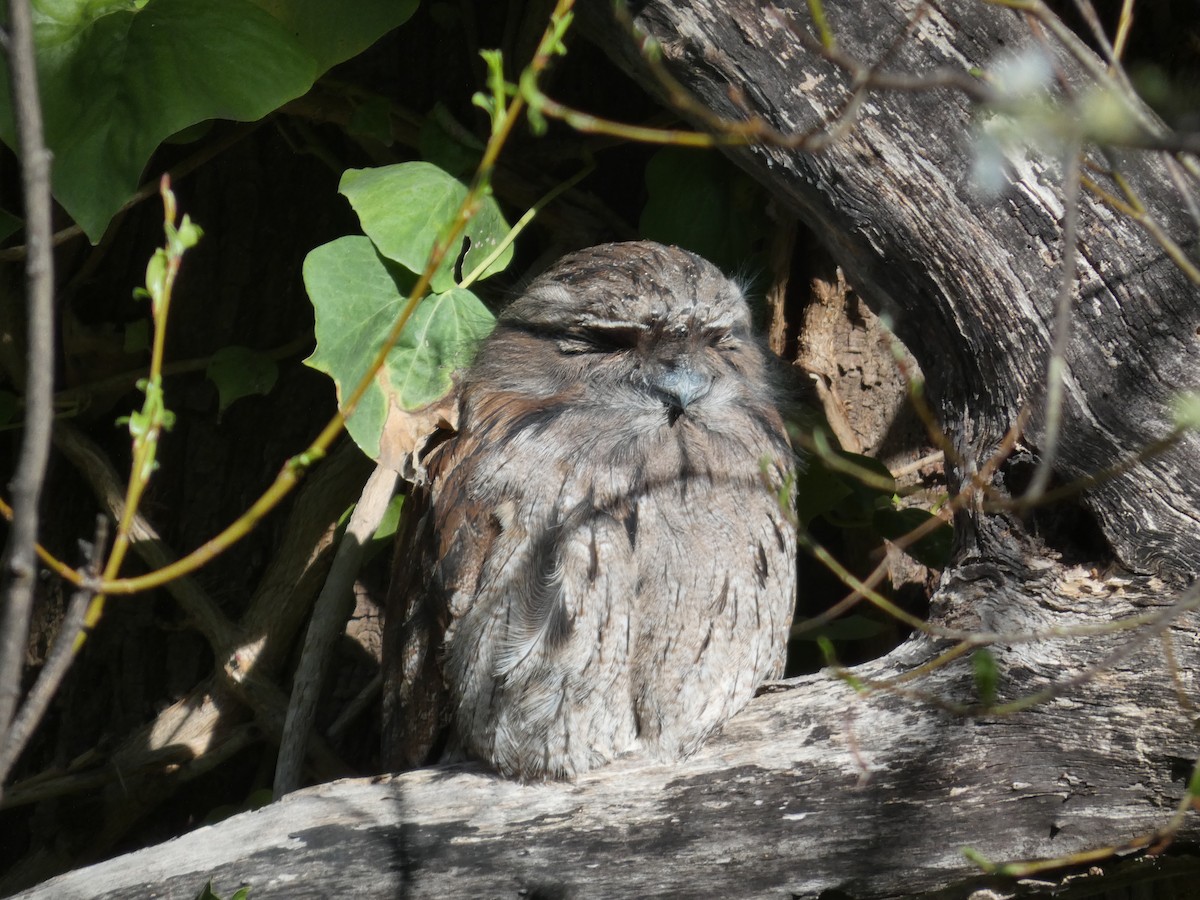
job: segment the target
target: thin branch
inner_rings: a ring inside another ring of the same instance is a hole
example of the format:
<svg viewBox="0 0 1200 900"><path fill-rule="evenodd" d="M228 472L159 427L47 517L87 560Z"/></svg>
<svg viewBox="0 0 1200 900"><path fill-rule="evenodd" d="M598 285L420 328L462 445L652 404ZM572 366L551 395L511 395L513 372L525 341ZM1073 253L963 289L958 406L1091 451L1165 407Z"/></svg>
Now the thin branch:
<svg viewBox="0 0 1200 900"><path fill-rule="evenodd" d="M352 608L354 580L361 566L364 550L382 521L395 488L399 473L380 464L375 469L365 485L339 545L324 586L315 603L299 665L294 677L274 780L274 797L278 799L300 787L309 734L311 730L325 669L337 635L343 630Z"/></svg>
<svg viewBox="0 0 1200 900"><path fill-rule="evenodd" d="M373 677L343 709L326 731L326 737L331 743L337 741L354 721L365 712L374 707L382 690L382 673L377 671Z"/></svg>
<svg viewBox="0 0 1200 900"><path fill-rule="evenodd" d="M1133 6L1134 0L1123 0L1122 9L1118 23L1116 36L1113 46L1114 57L1118 60L1123 56L1124 51L1133 22Z"/></svg>
<svg viewBox="0 0 1200 900"><path fill-rule="evenodd" d="M59 423L55 431L55 446L74 467L94 494L101 508L117 522L126 516L126 486L105 453L95 442L69 423ZM167 583L164 588L176 601L192 626L202 634L214 652L239 644L241 640L235 624L228 619L214 599L200 587L194 579L184 576ZM148 569L161 568L174 562L179 556L166 543L151 523L141 513L134 513L130 523L131 548Z"/></svg>
<svg viewBox="0 0 1200 900"><path fill-rule="evenodd" d="M73 592L57 635L35 683L13 721L4 745L0 750L0 785L4 782L37 727L75 657L78 637L84 629L86 609L95 590L88 585L98 583L108 532L108 520L104 515L98 515L92 544L89 548L85 571L85 585Z"/></svg>
<svg viewBox="0 0 1200 900"><path fill-rule="evenodd" d="M16 708L27 641L36 572L34 547L38 528L38 505L48 459L53 412L53 298L54 284L50 184L50 155L45 146L39 99L31 12L28 0L8 0L9 37L8 61L21 160L28 254L26 261L27 295L27 327L25 403L28 411L17 470L11 485L14 520L3 555L4 608L0 622L0 748L8 744L9 726Z"/></svg>
<svg viewBox="0 0 1200 900"><path fill-rule="evenodd" d="M1067 374L1066 352L1070 336L1072 298L1076 277L1077 240L1081 168L1079 156L1081 147L1073 142L1066 147L1064 157L1064 212L1062 246L1062 270L1060 275L1054 323L1053 342L1047 368L1047 389L1044 430L1040 443L1040 460L1024 498L1027 503L1034 503L1045 493L1052 475L1061 427L1063 398Z"/></svg>

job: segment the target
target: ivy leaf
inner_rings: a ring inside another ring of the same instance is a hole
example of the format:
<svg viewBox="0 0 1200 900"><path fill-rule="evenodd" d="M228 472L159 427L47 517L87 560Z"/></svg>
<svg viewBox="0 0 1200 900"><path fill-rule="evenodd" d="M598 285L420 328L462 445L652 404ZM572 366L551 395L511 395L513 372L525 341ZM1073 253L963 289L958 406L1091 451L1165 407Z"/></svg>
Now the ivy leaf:
<svg viewBox="0 0 1200 900"><path fill-rule="evenodd" d="M478 342L490 332L495 318L470 291L455 288L423 299L382 368L346 425L350 434L368 456L379 461L407 451L401 434L419 426L413 421L417 413L441 399L452 389L452 372L468 363ZM333 377L340 407L349 391L354 389L379 350L404 301L411 275L381 257L368 237L349 235L310 251L303 268L304 281L314 307L317 347L305 363Z"/></svg>
<svg viewBox="0 0 1200 900"><path fill-rule="evenodd" d="M217 351L210 361L205 374L218 388L219 405L217 416L218 422L226 409L237 400L247 396L268 394L274 386L279 371L275 362L266 355L242 346L228 346Z"/></svg>
<svg viewBox="0 0 1200 900"><path fill-rule="evenodd" d="M413 273L421 272L438 237L439 228L451 221L467 194L466 186L433 164L425 162L411 162L377 168L345 171L338 189L347 198L358 215L364 231L382 255L399 263ZM510 230L494 199L487 197L464 233L469 245L461 266L463 274L468 274L496 248ZM431 283L432 290L440 293L454 286L459 253L453 249L442 262ZM511 262L512 250L510 245L487 269L482 277L501 271Z"/></svg>
<svg viewBox="0 0 1200 900"><path fill-rule="evenodd" d="M318 0L142 0L37 0L33 3L39 79L48 147L53 152L53 194L95 243L115 213L139 186L145 164L161 142L201 122L215 118L253 122L307 91L325 70L362 50L413 14L418 0L357 0L334 4ZM7 70L0 67L0 140L14 147L14 130Z"/></svg>

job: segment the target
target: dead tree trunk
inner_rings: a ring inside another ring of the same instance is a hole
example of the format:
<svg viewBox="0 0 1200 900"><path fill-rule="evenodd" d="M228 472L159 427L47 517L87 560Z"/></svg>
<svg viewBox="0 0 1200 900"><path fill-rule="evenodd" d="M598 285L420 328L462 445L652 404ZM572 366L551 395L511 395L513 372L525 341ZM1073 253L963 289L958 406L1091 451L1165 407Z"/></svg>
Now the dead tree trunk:
<svg viewBox="0 0 1200 900"><path fill-rule="evenodd" d="M983 195L971 177L980 112L960 90L869 90L846 132L815 154L764 145L732 151L733 158L774 191L819 236L875 311L892 315L895 330L921 364L929 393L968 470L951 473L961 479L984 464L1025 403L1034 414L1024 436L1035 453L1045 439L1044 395L1063 242L1063 160L1033 150L1013 163L1012 187L999 198ZM1092 475L1123 462L1171 430L1171 402L1179 392L1198 387L1200 292L1145 228L1085 190L1079 196L1079 238L1064 414L1056 469L1063 480ZM785 135L821 132L852 102L852 73L822 58L805 4L725 0L716 14L709 2L662 2L643 4L636 22L662 46L664 66L705 107L731 122L758 116ZM972 0L876 4L841 0L824 4L841 58L884 73L925 76L941 71L989 70L1035 44L1021 15ZM1172 450L1088 492L1085 499L1121 563L1133 569L1186 578L1195 573L1200 549L1200 442L1193 433ZM1118 167L1154 222L1178 244L1194 247L1195 229L1161 156L1114 152L1089 156L1103 168ZM656 84L630 41L594 11L586 20L643 83ZM1077 95L1096 82L1051 36L1046 41Z"/></svg>
<svg viewBox="0 0 1200 900"><path fill-rule="evenodd" d="M1013 714L964 716L946 708L979 700L965 657L887 691L856 692L826 672L770 689L693 760L675 767L619 764L567 785L522 785L465 769L426 770L379 781L335 782L169 843L51 881L22 897L192 896L210 876L222 896L247 883L254 897L317 897L352 890L356 896L846 896L874 898L1021 888L1015 881L984 876L960 851L968 845L992 860L1047 858L1136 841L1166 825L1183 796L1198 749L1187 698L1196 693L1197 590L1178 588L1195 574L1200 543L1200 446L1194 434L1082 495L1113 555L1063 556L1055 523L967 506L958 519L959 548L933 603L935 627L1006 635L993 645L1001 703L1060 684L1051 700ZM970 181L975 111L962 90L863 93L852 125L817 154L765 145L730 152L814 229L874 309L892 314L897 332L921 363L940 420L962 461L950 474L960 488L985 467L1026 403L1033 412L1023 440L1035 460L1049 433L1043 403L1063 240L1062 161L1031 152L1015 162L1012 189L999 200L982 197ZM1147 230L1085 191L1079 197L1079 249L1057 473L1064 481L1113 467L1170 431L1172 396L1195 385L1200 365L1200 294ZM820 54L804 2L653 0L638 6L637 22L662 46L664 66L706 107L733 121L756 115L786 134L822 129L851 100L851 75ZM988 66L1033 41L1020 14L973 0L945 0L914 18L917 2L825 1L842 60L910 75ZM1151 219L1180 246L1195 241L1170 174L1158 158L1133 153L1112 155ZM937 635L918 637L854 674L866 685L911 673L955 644ZM581 8L585 25L647 86L655 85L626 35L606 17L607 2ZM1187 865L1181 859L1134 857L1107 863L1112 876L1145 878ZM1048 36L1067 82L1082 91L1092 76ZM1010 487L1022 474L1012 465L996 473L996 487ZM1139 626L1092 632L1078 627L1131 622ZM1179 839L1200 839L1193 820L1185 820Z"/></svg>
<svg viewBox="0 0 1200 900"><path fill-rule="evenodd" d="M209 878L220 897L248 884L251 897L629 897L652 896L897 898L942 890L957 898L988 886L1007 896L1015 880L985 877L960 851L967 846L996 861L1057 856L1136 839L1163 825L1181 795L1197 743L1166 674L1157 641L1134 645L1127 633L1017 645L1002 653L1003 696L1020 696L1124 648L1128 653L1109 674L1042 706L1014 715L965 718L892 694L861 696L823 673L776 686L760 697L693 760L672 766L619 763L569 784L525 785L464 768L428 769L379 780L335 781L153 848L54 879L20 896L29 900L105 900L135 896L194 897ZM967 556L942 588L939 617L960 624L1025 629L1095 623L1097 604L1112 618L1165 609L1169 596L1153 576L1102 582L1082 568L1030 560L1036 548L1011 543ZM879 680L909 671L937 653L936 642L920 638L855 674ZM975 691L968 666L956 664L909 686L947 701L970 702ZM1177 859L1133 859L1112 867L1115 878L1143 880L1181 871L1194 880L1196 872ZM1177 622L1171 636L1180 655L1195 653L1196 631Z"/></svg>

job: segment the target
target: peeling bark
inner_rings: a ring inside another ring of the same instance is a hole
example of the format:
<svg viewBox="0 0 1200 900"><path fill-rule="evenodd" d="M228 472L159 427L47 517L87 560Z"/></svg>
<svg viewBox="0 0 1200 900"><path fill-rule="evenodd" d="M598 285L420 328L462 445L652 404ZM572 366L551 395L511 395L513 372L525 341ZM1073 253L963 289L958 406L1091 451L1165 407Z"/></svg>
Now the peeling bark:
<svg viewBox="0 0 1200 900"><path fill-rule="evenodd" d="M1013 163L1012 185L1000 199L984 196L971 181L977 111L961 92L946 88L916 92L872 91L848 131L817 154L766 146L731 150L730 155L817 234L870 306L893 317L896 332L919 361L942 422L967 464L959 480L982 465L1026 402L1034 412L1025 437L1035 451L1045 441L1044 388L1062 251L1062 163L1033 149ZM1181 391L1197 389L1200 364L1200 292L1143 228L1085 191L1080 196L1079 254L1063 428L1056 469L1063 481L1094 474L1133 456L1172 429L1171 401ZM796 33L816 38L804 4L729 0L716 6L701 0L656 0L640 5L637 24L660 43L665 66L702 104L730 121L757 115L785 134L801 134L835 118L851 97L850 76L804 45ZM1021 14L972 0L925 4L912 0L883 4L836 0L823 4L841 54L873 66L896 44L882 71L916 75L990 67L1035 43ZM1132 569L1185 580L1195 572L1200 549L1200 439L1192 433L1170 451L1087 493L1084 498L1120 561ZM1153 220L1182 246L1195 248L1194 228L1161 157L1113 151L1112 157ZM629 39L591 3L580 10L590 33L645 84L655 84ZM1093 81L1080 65L1049 37L1061 70L1078 94ZM929 13L902 39L919 6Z"/></svg>
<svg viewBox="0 0 1200 900"><path fill-rule="evenodd" d="M826 890L857 898L893 898L938 891L957 898L987 886L1007 894L1016 882L983 876L960 852L967 845L995 861L1058 856L1137 839L1164 825L1181 797L1198 746L1187 711L1181 710L1157 640L1149 640L1107 674L1040 706L1014 715L966 718L890 692L859 695L827 672L772 685L695 757L676 766L623 761L568 784L522 784L462 766L322 785L167 843L52 880L20 897L34 900L195 895L210 877L223 897L245 884L256 898L448 896L627 897L637 896L820 897ZM958 626L1016 632L1096 623L1098 602L1112 620L1167 607L1173 597L1153 575L1101 580L1084 568L1030 559L1037 549L998 533L983 552L966 557L935 598L939 618ZM1127 645L1128 631L1082 638L998 647L1002 700L1028 694ZM910 671L950 644L920 637L854 672L859 679L883 679ZM960 661L906 686L944 701L971 703L975 689L968 662ZM1178 659L1195 659L1199 638L1193 613L1183 616L1166 631ZM1152 877L1186 866L1186 861L1139 859L1112 866L1115 876ZM1180 673L1180 689L1196 692L1194 666ZM1191 821L1180 839L1195 842L1200 832Z"/></svg>

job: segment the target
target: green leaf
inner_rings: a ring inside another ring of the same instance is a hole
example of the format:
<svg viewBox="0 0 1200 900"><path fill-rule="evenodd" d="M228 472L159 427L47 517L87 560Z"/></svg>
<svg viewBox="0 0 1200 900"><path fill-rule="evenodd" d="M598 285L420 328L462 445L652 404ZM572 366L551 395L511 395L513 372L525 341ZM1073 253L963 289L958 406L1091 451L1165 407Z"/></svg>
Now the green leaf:
<svg viewBox="0 0 1200 900"><path fill-rule="evenodd" d="M991 706L996 699L999 676L998 666L994 657L986 648L981 648L972 655L972 668L977 692L983 706Z"/></svg>
<svg viewBox="0 0 1200 900"><path fill-rule="evenodd" d="M402 307L409 275L386 263L367 237L349 235L310 251L303 268L304 281L314 307L317 348L305 363L332 376L340 405L365 374ZM390 418L420 409L441 398L452 388L452 372L468 363L478 342L490 332L495 318L471 292L456 288L423 299L386 362L346 425L351 436L371 459L380 458L381 438Z"/></svg>
<svg viewBox="0 0 1200 900"><path fill-rule="evenodd" d="M717 152L669 147L657 152L646 167L647 202L640 219L639 230L648 239L682 246L703 256L729 272L746 266L766 234L765 197L758 185Z"/></svg>
<svg viewBox="0 0 1200 900"><path fill-rule="evenodd" d="M797 473L794 492L796 503L796 512L801 524L808 525L816 517L830 513L853 493L844 480L844 476L830 470L816 457L809 457L807 465L803 466Z"/></svg>
<svg viewBox="0 0 1200 900"><path fill-rule="evenodd" d="M370 169L346 170L338 189L347 198L358 215L364 231L382 255L399 263L414 274L422 271L441 229L450 223L467 194L467 187L436 166L425 162L412 162ZM498 246L509 230L496 202L488 196L464 233L470 244L461 267L463 273L469 273ZM454 287L459 248L454 248L441 263L430 284L436 293ZM510 245L488 268L482 277L501 271L511 262L512 250Z"/></svg>
<svg viewBox="0 0 1200 900"><path fill-rule="evenodd" d="M138 187L146 164L159 143L201 122L215 118L254 122L308 90L325 69L356 54L411 15L418 0L359 0L334 4L317 0L36 0L33 4L40 84L48 145L53 153L54 195L94 242L98 240L112 216ZM0 139L14 147L14 131L7 71L0 68Z"/></svg>
<svg viewBox="0 0 1200 900"><path fill-rule="evenodd" d="M222 900L221 896L213 891L211 879L195 900ZM241 887L232 895L230 895L229 900L248 900L250 887Z"/></svg>
<svg viewBox="0 0 1200 900"><path fill-rule="evenodd" d="M219 396L218 421L229 406L242 397L267 394L274 386L278 373L278 367L274 360L263 354L245 347L229 346L218 350L211 359L205 374L217 387Z"/></svg>
<svg viewBox="0 0 1200 900"><path fill-rule="evenodd" d="M390 500L376 530L371 539L373 544L389 543L394 536L398 526L405 497L403 494L396 494Z"/></svg>
<svg viewBox="0 0 1200 900"><path fill-rule="evenodd" d="M945 568L950 558L953 540L953 530L943 522L936 529L905 548L905 552L923 565L938 569ZM916 507L900 509L890 507L876 510L873 519L873 525L880 536L894 540L907 534L936 516L926 510Z"/></svg>
<svg viewBox="0 0 1200 900"><path fill-rule="evenodd" d="M374 559L380 553L390 549L394 543L395 533L398 528L405 498L404 494L396 494L391 499L385 511L384 516L365 548L362 565Z"/></svg>

